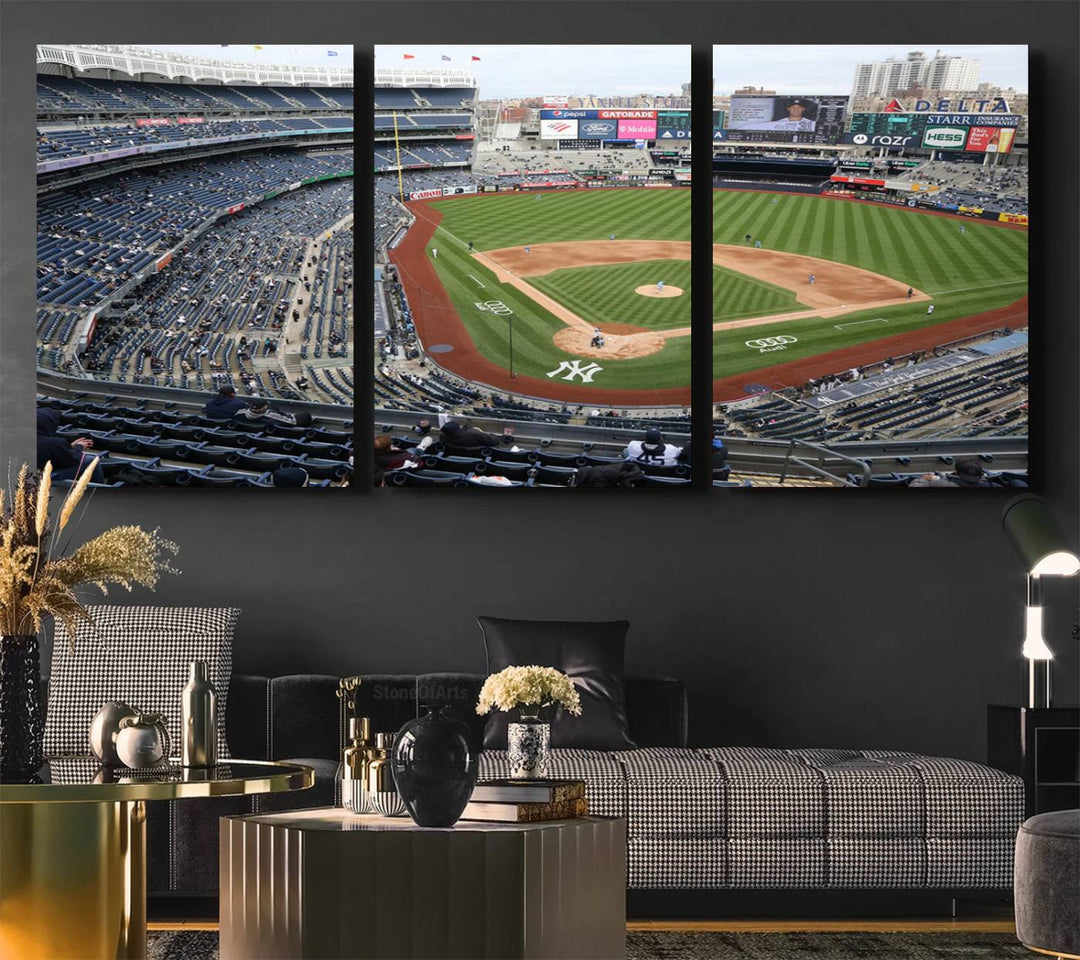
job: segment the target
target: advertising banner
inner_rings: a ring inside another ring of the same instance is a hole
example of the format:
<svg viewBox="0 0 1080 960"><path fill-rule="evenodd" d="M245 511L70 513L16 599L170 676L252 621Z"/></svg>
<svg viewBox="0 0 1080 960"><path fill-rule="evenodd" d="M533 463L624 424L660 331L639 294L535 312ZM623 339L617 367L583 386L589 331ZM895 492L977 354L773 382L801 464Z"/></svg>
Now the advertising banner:
<svg viewBox="0 0 1080 960"><path fill-rule="evenodd" d="M618 138L623 139L655 139L657 128L655 119L619 119L618 124Z"/></svg>
<svg viewBox="0 0 1080 960"><path fill-rule="evenodd" d="M832 175L829 180L833 182L859 184L875 186L885 186L887 182L883 179L869 178L865 177L836 175Z"/></svg>
<svg viewBox="0 0 1080 960"><path fill-rule="evenodd" d="M922 146L927 148L953 150L963 150L967 139L967 131L954 127L932 127L928 126L923 135Z"/></svg>
<svg viewBox="0 0 1080 960"><path fill-rule="evenodd" d="M619 120L624 119L631 120L650 120L655 121L657 118L657 111L645 109L625 109L621 110L599 110L595 112L598 119L614 119Z"/></svg>
<svg viewBox="0 0 1080 960"><path fill-rule="evenodd" d="M465 134L459 134L455 135L454 139L457 140L471 141L475 139L475 135L471 133Z"/></svg>
<svg viewBox="0 0 1080 960"><path fill-rule="evenodd" d="M578 138L578 119L542 119L540 123L540 138L545 140L572 139Z"/></svg>
<svg viewBox="0 0 1080 960"><path fill-rule="evenodd" d="M176 118L176 122L179 124L201 124L205 122L204 118L192 116L190 117L181 116Z"/></svg>
<svg viewBox="0 0 1080 960"><path fill-rule="evenodd" d="M973 206L959 205L957 208L959 212L966 213L981 214L984 212L982 207Z"/></svg>
<svg viewBox="0 0 1080 960"><path fill-rule="evenodd" d="M599 140L616 139L618 135L618 121L613 120L583 119L578 122L578 137L582 139Z"/></svg>
<svg viewBox="0 0 1080 960"><path fill-rule="evenodd" d="M442 195L447 196L471 194L477 193L477 188L474 184L469 186L449 187L442 188Z"/></svg>
<svg viewBox="0 0 1080 960"><path fill-rule="evenodd" d="M409 192L409 200L418 200L444 196L443 194L442 188L435 188L433 189L429 189Z"/></svg>
<svg viewBox="0 0 1080 960"><path fill-rule="evenodd" d="M663 127L658 124L657 131L657 139L684 139L689 140L691 137L691 131L687 129Z"/></svg>
<svg viewBox="0 0 1080 960"><path fill-rule="evenodd" d="M155 271L159 272L169 265L173 257L171 250L158 259L155 263Z"/></svg>
<svg viewBox="0 0 1080 960"><path fill-rule="evenodd" d="M1015 131L1009 128L994 128L978 126L969 128L966 150L970 152L993 153L1006 153L1010 152L1014 137Z"/></svg>
<svg viewBox="0 0 1080 960"><path fill-rule="evenodd" d="M863 132L844 134L840 141L845 144L852 144L860 146L917 147L921 144L919 135L900 132L893 134L871 134Z"/></svg>
<svg viewBox="0 0 1080 960"><path fill-rule="evenodd" d="M1001 222L1027 224L1029 220L1027 215L1022 215L1006 213L1000 213L997 219Z"/></svg>
<svg viewBox="0 0 1080 960"><path fill-rule="evenodd" d="M500 186L492 184L487 185L480 185L478 189L479 192L488 193L500 192Z"/></svg>
<svg viewBox="0 0 1080 960"><path fill-rule="evenodd" d="M579 110L557 109L550 110L544 108L540 113L540 120L558 120L595 118L597 111Z"/></svg>
<svg viewBox="0 0 1080 960"><path fill-rule="evenodd" d="M148 118L136 119L135 124L137 127L160 126L170 125L171 121L167 118Z"/></svg>

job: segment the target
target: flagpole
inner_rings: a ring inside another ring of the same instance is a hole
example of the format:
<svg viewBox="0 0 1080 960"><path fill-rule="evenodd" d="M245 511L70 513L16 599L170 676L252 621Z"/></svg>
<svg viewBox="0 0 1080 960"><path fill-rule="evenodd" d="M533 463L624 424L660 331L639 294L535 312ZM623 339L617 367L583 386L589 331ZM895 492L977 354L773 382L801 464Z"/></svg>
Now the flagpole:
<svg viewBox="0 0 1080 960"><path fill-rule="evenodd" d="M404 204L404 199L402 177L402 168L400 144L397 117L397 111L393 111L395 145L397 166L397 173L399 188L399 201Z"/></svg>

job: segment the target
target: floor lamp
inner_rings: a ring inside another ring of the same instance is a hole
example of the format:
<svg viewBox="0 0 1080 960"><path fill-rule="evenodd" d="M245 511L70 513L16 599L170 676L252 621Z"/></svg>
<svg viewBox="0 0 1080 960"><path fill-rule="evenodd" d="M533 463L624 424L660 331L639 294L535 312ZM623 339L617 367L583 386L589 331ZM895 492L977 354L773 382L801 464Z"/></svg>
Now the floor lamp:
<svg viewBox="0 0 1080 960"><path fill-rule="evenodd" d="M1029 664L1028 707L1049 707L1051 699L1050 673L1053 654L1044 637L1043 622L1042 578L1046 576L1074 576L1080 573L1080 560L1043 500L1034 494L1023 494L1009 501L1002 512L1002 523L1004 531L1017 553L1027 573L1027 598L1025 614L1025 636L1022 651Z"/></svg>

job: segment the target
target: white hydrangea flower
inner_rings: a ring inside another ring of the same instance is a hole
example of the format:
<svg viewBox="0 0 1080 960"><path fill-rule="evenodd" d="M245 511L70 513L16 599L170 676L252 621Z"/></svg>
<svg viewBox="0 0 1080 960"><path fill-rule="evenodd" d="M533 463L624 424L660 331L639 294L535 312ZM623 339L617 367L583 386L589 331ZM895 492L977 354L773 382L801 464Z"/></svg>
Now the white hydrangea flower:
<svg viewBox="0 0 1080 960"><path fill-rule="evenodd" d="M493 708L503 711L526 707L560 706L569 714L576 716L581 714L580 698L572 680L565 674L554 668L531 665L527 666L510 666L486 679L480 694L476 712L481 715L487 714Z"/></svg>

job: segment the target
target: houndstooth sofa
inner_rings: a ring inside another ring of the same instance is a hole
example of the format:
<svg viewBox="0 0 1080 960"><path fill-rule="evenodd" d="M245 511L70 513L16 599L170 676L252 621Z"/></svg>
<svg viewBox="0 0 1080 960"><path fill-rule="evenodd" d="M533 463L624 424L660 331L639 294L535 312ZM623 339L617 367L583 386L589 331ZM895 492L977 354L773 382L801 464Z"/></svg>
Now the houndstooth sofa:
<svg viewBox="0 0 1080 960"><path fill-rule="evenodd" d="M918 891L1003 893L1011 889L1014 838L1024 815L1023 781L973 762L892 751L729 747L687 748L687 700L681 682L667 678L628 678L627 701L631 736L640 748L624 752L553 750L551 775L585 778L592 813L628 818L629 892L669 891L682 897L693 891L774 893L788 891L879 891L882 896ZM271 678L234 675L229 689L227 731L232 756L255 759L299 759L316 767L317 787L299 794L150 804L150 894L216 895L217 816L240 812L335 803L336 770L345 731L335 677L311 675ZM372 717L373 731L395 731L425 703L446 704L470 724L479 744L483 721L472 709L484 677L477 674L365 675L359 691L358 713ZM499 750L480 755L480 776L503 776L506 756Z"/></svg>

